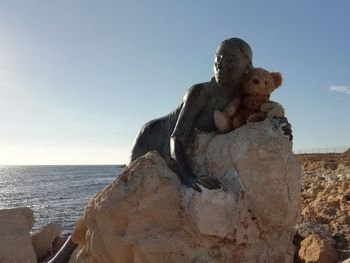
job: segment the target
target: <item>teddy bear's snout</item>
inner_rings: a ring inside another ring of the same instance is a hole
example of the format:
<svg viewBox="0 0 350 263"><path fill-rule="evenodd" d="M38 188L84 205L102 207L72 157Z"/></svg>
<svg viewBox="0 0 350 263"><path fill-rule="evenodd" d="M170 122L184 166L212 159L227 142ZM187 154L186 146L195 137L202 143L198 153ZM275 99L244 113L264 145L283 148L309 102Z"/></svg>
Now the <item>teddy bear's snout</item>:
<svg viewBox="0 0 350 263"><path fill-rule="evenodd" d="M261 82L257 79L255 77L253 80L253 83L257 85L258 84Z"/></svg>

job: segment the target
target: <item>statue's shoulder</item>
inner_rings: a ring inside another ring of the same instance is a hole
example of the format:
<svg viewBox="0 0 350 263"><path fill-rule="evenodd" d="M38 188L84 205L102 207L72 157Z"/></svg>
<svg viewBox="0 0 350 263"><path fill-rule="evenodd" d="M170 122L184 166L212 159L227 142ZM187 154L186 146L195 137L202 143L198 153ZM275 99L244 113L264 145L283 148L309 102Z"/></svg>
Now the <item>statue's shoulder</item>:
<svg viewBox="0 0 350 263"><path fill-rule="evenodd" d="M194 85L190 87L185 96L185 97L189 98L190 97L196 97L200 96L201 97L205 97L210 96L211 92L210 86L210 82L205 82L201 83L195 84Z"/></svg>
<svg viewBox="0 0 350 263"><path fill-rule="evenodd" d="M205 90L210 88L211 82L201 82L203 83L198 83L193 85L190 89L200 89Z"/></svg>

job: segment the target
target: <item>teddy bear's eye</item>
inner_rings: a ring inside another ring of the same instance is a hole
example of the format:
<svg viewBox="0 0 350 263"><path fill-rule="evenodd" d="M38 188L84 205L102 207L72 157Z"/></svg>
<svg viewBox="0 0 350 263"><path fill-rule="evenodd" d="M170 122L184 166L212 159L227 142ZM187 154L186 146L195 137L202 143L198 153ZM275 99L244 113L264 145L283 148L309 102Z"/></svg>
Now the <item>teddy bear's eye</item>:
<svg viewBox="0 0 350 263"><path fill-rule="evenodd" d="M254 78L253 81L254 84L259 84L260 83L258 79Z"/></svg>
<svg viewBox="0 0 350 263"><path fill-rule="evenodd" d="M267 83L269 82L265 81L265 85L269 84Z"/></svg>

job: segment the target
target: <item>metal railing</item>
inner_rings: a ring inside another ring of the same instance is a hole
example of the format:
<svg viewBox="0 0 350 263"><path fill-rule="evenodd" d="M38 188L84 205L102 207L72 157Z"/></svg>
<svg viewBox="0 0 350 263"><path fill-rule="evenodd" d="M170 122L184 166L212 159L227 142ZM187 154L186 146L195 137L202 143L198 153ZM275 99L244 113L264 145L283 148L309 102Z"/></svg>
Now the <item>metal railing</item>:
<svg viewBox="0 0 350 263"><path fill-rule="evenodd" d="M350 148L350 146L342 146L340 147L329 147L317 148L299 149L293 149L293 152L296 154L307 154L324 153L342 153L346 151Z"/></svg>

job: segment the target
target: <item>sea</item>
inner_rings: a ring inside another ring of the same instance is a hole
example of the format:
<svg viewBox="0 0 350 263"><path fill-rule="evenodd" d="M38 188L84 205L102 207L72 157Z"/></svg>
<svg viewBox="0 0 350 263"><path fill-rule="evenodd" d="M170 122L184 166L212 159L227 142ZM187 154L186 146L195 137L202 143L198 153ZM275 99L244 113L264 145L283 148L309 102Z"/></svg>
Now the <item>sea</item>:
<svg viewBox="0 0 350 263"><path fill-rule="evenodd" d="M50 223L58 223L62 225L63 230L63 234L68 234L73 230L75 222L83 213L86 204L94 195L116 179L123 169L121 166L113 165L71 165L67 166L63 165L37 165L33 166L0 166L0 209L19 207L29 207L34 211L35 223L32 232Z"/></svg>

